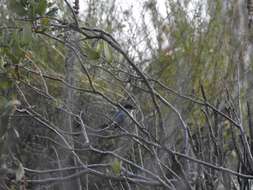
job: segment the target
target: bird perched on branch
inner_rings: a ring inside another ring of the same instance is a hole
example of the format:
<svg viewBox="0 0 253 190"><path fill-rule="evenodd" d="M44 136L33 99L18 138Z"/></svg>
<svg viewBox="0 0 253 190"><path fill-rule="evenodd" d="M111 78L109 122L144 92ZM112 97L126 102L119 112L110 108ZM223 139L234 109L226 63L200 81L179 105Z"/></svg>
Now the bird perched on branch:
<svg viewBox="0 0 253 190"><path fill-rule="evenodd" d="M122 125L126 120L128 117L127 113L122 109L119 109L114 115L112 118L112 122L102 125L100 128L105 128L111 126L113 127L122 126ZM129 103L127 103L122 106L131 114L132 112L135 108L134 106Z"/></svg>
<svg viewBox="0 0 253 190"><path fill-rule="evenodd" d="M119 135L124 131L127 130L131 130L130 124L130 120L129 116L126 112L126 111L131 115L135 107L129 103L122 103L124 109L120 108L119 109L111 118L110 122L108 122L98 127L101 129L98 131L99 135L100 135L96 144L97 149L115 151L117 150L117 152L122 150L123 145L129 145L129 142L125 143L126 138L122 138L124 137ZM109 159L110 160L111 159L110 155L109 157L102 155L99 159L100 160L105 160Z"/></svg>

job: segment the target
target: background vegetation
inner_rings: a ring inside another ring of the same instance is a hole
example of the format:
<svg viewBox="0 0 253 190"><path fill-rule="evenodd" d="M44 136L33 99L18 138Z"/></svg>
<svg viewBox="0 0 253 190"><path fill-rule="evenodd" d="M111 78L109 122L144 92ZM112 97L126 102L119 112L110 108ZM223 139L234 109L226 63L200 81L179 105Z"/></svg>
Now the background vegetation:
<svg viewBox="0 0 253 190"><path fill-rule="evenodd" d="M172 0L162 1L150 0L136 1L134 6L122 6L124 1L114 0L88 1L48 0L0 0L0 161L0 189L69 190L124 189L149 190L172 189L221 190L239 189L248 190L252 189L253 169L252 83L252 34L253 2L249 0L224 0L188 1ZM125 121L118 125L113 122L115 111L123 110ZM132 112L125 108L125 104L131 104L135 108Z"/></svg>

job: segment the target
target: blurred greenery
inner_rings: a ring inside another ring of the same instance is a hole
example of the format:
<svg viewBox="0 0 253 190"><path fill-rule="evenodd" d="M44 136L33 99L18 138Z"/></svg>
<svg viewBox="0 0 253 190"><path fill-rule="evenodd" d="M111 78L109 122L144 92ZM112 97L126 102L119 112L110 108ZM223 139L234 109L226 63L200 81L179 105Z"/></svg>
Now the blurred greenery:
<svg viewBox="0 0 253 190"><path fill-rule="evenodd" d="M184 136L181 119L185 121L190 138L191 152L196 158L218 166L232 168L235 172L239 167L240 156L236 148L245 148L241 140L240 131L235 128L233 124L205 104L205 100L237 123L242 123L247 138L250 138L251 115L247 109L247 102L252 105L252 49L251 29L248 28L246 15L243 23L238 23L242 18L238 16L239 7L235 6L234 1L206 0L206 4L201 1L193 2L169 0L163 3L153 0L140 1L139 14L131 6L125 10L115 1L99 1L91 0L77 18L79 26L74 25L73 15L63 0L5 0L0 5L0 125L0 139L1 158L3 154L4 146L12 146L4 143L12 126L20 135L19 144L14 147L17 156L23 164L19 169L19 178L23 178L25 165L37 168L56 167L57 154L63 150L55 134L51 134L56 128L63 134L67 133L74 134L81 125L76 116L83 112L85 116L84 122L90 129L100 131L99 126L108 120L109 115L122 100L130 100L136 103L135 119L141 123L142 130L133 125L131 133L145 137L144 129L153 137L159 137L161 131L165 138L160 141L180 152L183 145ZM123 157L158 174L160 163L156 163L151 149L136 143L137 140L126 135L128 146L122 150ZM203 171L204 182L196 180L196 184L202 183L201 190L210 180L214 184L225 177L213 171L207 174ZM116 177L121 177L123 161L119 159L109 158L110 168ZM67 81L69 75L66 64L69 59L69 46L75 51L74 56L78 58L72 70L74 77ZM151 87L171 104L166 105L156 97L152 99L142 76L145 76ZM73 132L62 129L62 118L67 113L73 117ZM80 151L78 155L83 161L92 163L103 158L88 152L87 154ZM172 167L177 160L170 158L158 151L163 162ZM74 90L72 100L68 102L63 94L65 88ZM27 118L16 110L19 106L34 112ZM73 144L81 149L83 140L73 134ZM123 135L116 129L104 134L107 138ZM160 110L165 131L160 128L157 106ZM97 140L98 136L92 134L94 146L101 141ZM51 127L51 131L44 128L37 128L42 123ZM113 43L120 47L125 54L110 45ZM47 163L39 163L37 159L49 159ZM95 180L94 184L102 184L103 180ZM115 40L104 41L111 35ZM201 105L188 100L192 99L196 101L201 101ZM120 150L123 141L117 141ZM135 172L137 168L126 166ZM177 167L176 175L182 175ZM192 166L195 173L202 174ZM78 29L88 35L79 34ZM137 68L144 74L139 76ZM152 171L152 163L157 168ZM179 159L183 168L185 163ZM74 103L73 108L67 103ZM105 143L100 146L116 143ZM135 143L131 148L130 143ZM248 170L245 174L251 174ZM157 105L153 104L156 99ZM176 114L180 113L181 118Z"/></svg>

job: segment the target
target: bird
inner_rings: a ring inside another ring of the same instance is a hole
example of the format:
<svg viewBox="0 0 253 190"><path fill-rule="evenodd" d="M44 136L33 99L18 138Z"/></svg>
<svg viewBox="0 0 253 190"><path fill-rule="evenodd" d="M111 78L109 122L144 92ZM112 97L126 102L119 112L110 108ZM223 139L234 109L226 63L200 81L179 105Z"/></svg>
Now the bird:
<svg viewBox="0 0 253 190"><path fill-rule="evenodd" d="M122 125L125 121L128 116L123 109L119 109L114 115L112 118L112 122L107 123L102 125L100 128L103 128L101 129L112 126L112 128L114 127L121 126L122 126ZM131 114L132 112L135 108L134 106L128 103L127 103L122 106Z"/></svg>
<svg viewBox="0 0 253 190"><path fill-rule="evenodd" d="M127 109L130 115L135 108L134 106L128 103L126 103L122 105L126 110L120 109L111 117L111 121L107 122L106 123L99 126L99 130L97 131L99 134L98 142L96 144L97 148L101 149L102 150L114 150L116 145L118 145L120 139L115 137L111 138L113 136L119 134L120 134L121 129L126 130L126 127L130 124L128 121L128 114L125 112Z"/></svg>

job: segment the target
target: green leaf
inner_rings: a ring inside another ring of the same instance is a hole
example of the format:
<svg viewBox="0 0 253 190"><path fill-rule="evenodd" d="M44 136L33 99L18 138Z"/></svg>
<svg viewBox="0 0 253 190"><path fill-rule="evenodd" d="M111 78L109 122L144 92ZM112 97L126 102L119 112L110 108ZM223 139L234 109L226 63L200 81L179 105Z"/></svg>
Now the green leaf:
<svg viewBox="0 0 253 190"><path fill-rule="evenodd" d="M12 62L13 63L17 64L19 62L19 58L13 53L14 52L9 49L10 48L5 48L5 51L4 52Z"/></svg>
<svg viewBox="0 0 253 190"><path fill-rule="evenodd" d="M8 80L3 80L5 81L0 81L0 88L1 90L5 90L11 88L13 84L12 81Z"/></svg>
<svg viewBox="0 0 253 190"><path fill-rule="evenodd" d="M6 97L0 96L0 112L3 107L4 109L4 107L7 103L8 101Z"/></svg>
<svg viewBox="0 0 253 190"><path fill-rule="evenodd" d="M31 17L34 18L36 15L36 10L37 6L36 2L32 1L30 1L29 4L30 5L29 8L29 12Z"/></svg>
<svg viewBox="0 0 253 190"><path fill-rule="evenodd" d="M92 49L86 49L86 51L87 55L90 60L98 60L100 58L100 54L94 50Z"/></svg>
<svg viewBox="0 0 253 190"><path fill-rule="evenodd" d="M112 63L113 59L111 48L108 46L108 43L104 42L104 54L105 58L108 63Z"/></svg>
<svg viewBox="0 0 253 190"><path fill-rule="evenodd" d="M21 38L22 40L22 44L28 45L29 44L30 44L32 40L32 36L31 25L27 24L25 25L24 25Z"/></svg>
<svg viewBox="0 0 253 190"><path fill-rule="evenodd" d="M47 5L47 0L39 0L38 7L37 5L36 13L40 15L44 15L46 11Z"/></svg>
<svg viewBox="0 0 253 190"><path fill-rule="evenodd" d="M122 162L117 159L115 159L114 162L113 161L111 168L112 166L112 171L115 173L113 174L120 175L121 170Z"/></svg>
<svg viewBox="0 0 253 190"><path fill-rule="evenodd" d="M98 60L100 57L100 53L94 48L92 48L88 45L90 44L85 43L84 45L84 49L86 54L88 58L88 59L93 60Z"/></svg>
<svg viewBox="0 0 253 190"><path fill-rule="evenodd" d="M41 20L41 24L44 26L48 27L50 22L49 23L49 18L42 18Z"/></svg>
<svg viewBox="0 0 253 190"><path fill-rule="evenodd" d="M100 41L97 43L96 50L97 52L101 53L104 48L103 45L104 47L104 43Z"/></svg>

